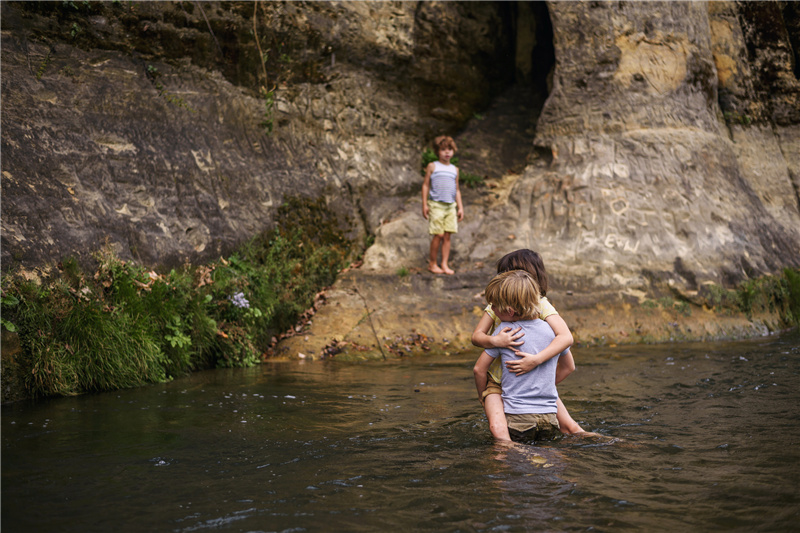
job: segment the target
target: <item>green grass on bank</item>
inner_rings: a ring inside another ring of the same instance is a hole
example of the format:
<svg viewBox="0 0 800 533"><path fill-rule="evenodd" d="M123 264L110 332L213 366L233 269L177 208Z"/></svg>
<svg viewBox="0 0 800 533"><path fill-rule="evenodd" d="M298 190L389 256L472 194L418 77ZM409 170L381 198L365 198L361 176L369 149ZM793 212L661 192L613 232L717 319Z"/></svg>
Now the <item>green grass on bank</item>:
<svg viewBox="0 0 800 533"><path fill-rule="evenodd" d="M157 273L130 261L123 261L107 249L97 252L95 269L86 272L73 260L64 260L56 274L38 284L13 273L2 277L2 329L18 333L21 350L11 361L3 361L3 380L11 370L27 396L72 395L86 392L114 390L169 380L197 369L251 366L273 345L273 338L293 327L321 288L330 285L349 260L354 246L330 220L330 216L320 204L288 200L279 214L278 221L293 220L292 226L280 221L274 230L255 237L230 256L210 263ZM720 314L743 313L752 318L767 314L777 315L786 326L800 326L800 270L787 268L780 275L748 280L731 290L712 285L703 286L697 295L703 304ZM653 303L691 314L690 304L668 300Z"/></svg>
<svg viewBox="0 0 800 533"><path fill-rule="evenodd" d="M768 276L744 282L738 287L739 305L748 316L761 312L776 313L781 317L782 321L788 325L800 326L800 269L785 268L782 276Z"/></svg>
<svg viewBox="0 0 800 533"><path fill-rule="evenodd" d="M273 343L273 337L288 330L311 305L318 290L331 284L348 261L353 246L322 205L289 199L279 220L299 220L292 227L279 222L275 230L255 237L230 256L205 265L189 266L159 274L130 261L123 261L107 249L96 253L96 269L88 273L73 260L63 260L56 275L38 284L10 273L2 278L2 320L4 329L17 331L22 351L12 361L27 395L32 397L112 390L162 382L201 368L249 366L257 363Z"/></svg>
<svg viewBox="0 0 800 533"><path fill-rule="evenodd" d="M694 298L677 300L670 297L665 297L654 300L645 300L641 306L646 309L659 308L672 311L684 316L691 316L693 307L701 305L723 316L729 315L743 314L752 320L764 315L775 315L783 326L790 328L800 326L800 270L792 268L785 268L780 275L762 277L743 281L735 289L729 289L713 284L703 285Z"/></svg>

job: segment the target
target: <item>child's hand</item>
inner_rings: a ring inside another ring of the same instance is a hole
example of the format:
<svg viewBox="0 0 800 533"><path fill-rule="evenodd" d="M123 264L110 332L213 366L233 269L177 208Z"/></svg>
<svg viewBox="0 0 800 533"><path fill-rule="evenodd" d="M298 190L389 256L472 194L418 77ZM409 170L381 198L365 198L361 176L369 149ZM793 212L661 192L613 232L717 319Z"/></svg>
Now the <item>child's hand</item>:
<svg viewBox="0 0 800 533"><path fill-rule="evenodd" d="M422 212L424 219L428 219L429 212L429 208L427 205L423 205Z"/></svg>
<svg viewBox="0 0 800 533"><path fill-rule="evenodd" d="M531 371L540 364L538 354L531 354L521 351L515 350L515 355L521 358L515 361L510 361L506 363L507 369L517 375L521 375Z"/></svg>
<svg viewBox="0 0 800 533"><path fill-rule="evenodd" d="M523 328L519 327L513 331L511 327L506 327L495 335L491 337L494 346L498 348L515 347L522 345L524 342L517 340L525 335L519 331Z"/></svg>

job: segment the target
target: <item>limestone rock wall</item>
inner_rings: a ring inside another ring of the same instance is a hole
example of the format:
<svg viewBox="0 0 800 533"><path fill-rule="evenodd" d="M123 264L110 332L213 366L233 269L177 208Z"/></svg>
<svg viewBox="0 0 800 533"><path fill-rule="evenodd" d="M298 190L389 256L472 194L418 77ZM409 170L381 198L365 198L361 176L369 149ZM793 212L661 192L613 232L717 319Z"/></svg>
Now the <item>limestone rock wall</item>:
<svg viewBox="0 0 800 533"><path fill-rule="evenodd" d="M728 283L800 263L800 126L797 72L797 8L786 2L552 2L544 10L503 2L2 2L2 265L39 266L71 255L84 256L109 240L123 255L158 265L215 257L269 226L286 195L322 196L352 218L354 237L377 236L365 259L366 268L385 271L424 265L429 240L419 210L419 153L435 134L448 131L460 141L465 168L511 138L533 139L522 172L498 162L477 165L494 187L466 191L467 216L454 243L454 262L461 270L487 268L505 252L525 246L539 250L565 286L615 288L641 293L661 283L692 292L708 281ZM519 126L493 107L501 95L513 94L530 124ZM515 81L537 85L533 91L503 92ZM262 97L262 88L275 91L272 105Z"/></svg>
<svg viewBox="0 0 800 533"><path fill-rule="evenodd" d="M694 290L704 281L729 282L800 263L800 215L797 189L789 172L796 167L796 129L800 87L783 50L777 55L757 45L755 57L745 50L755 37L747 38L748 28L759 22L745 17L753 8L729 3L670 2L664 3L551 3L558 61L553 92L546 104L538 127L536 143L552 151L554 161L546 172L529 171L511 194L519 208L519 226L534 246L546 250L560 269L612 283L608 273L618 276L617 282L642 284L637 275L662 271L675 282ZM766 83L759 76L768 62L776 72L766 101L755 88ZM720 88L738 96L734 105L719 100ZM756 110L745 116L734 106L746 104ZM717 65L725 65L722 76ZM578 31L558 31L568 27Z"/></svg>
<svg viewBox="0 0 800 533"><path fill-rule="evenodd" d="M787 4L748 2L555 2L547 4L553 27L556 62L551 89L537 124L533 157L522 175L507 175L482 197L471 200L463 226L454 241L455 262L465 268L493 262L506 252L525 246L541 252L564 289L616 288L626 295L678 290L689 296L708 281L729 286L745 279L800 264L800 223L798 165L800 90L792 57L790 25L780 17L797 15ZM367 253L367 265L377 270L408 257L424 265L426 236L415 237L410 229L418 221L417 204L409 202L406 213L379 229L377 246Z"/></svg>
<svg viewBox="0 0 800 533"><path fill-rule="evenodd" d="M510 46L503 39L489 38L503 22L497 6L488 3L342 2L2 2L2 268L41 266L71 255L82 259L108 241L123 255L154 265L198 261L225 253L250 236L269 227L285 195L323 196L351 221L351 235L358 239L371 232L419 183L419 156L432 133L456 127L499 86L484 74L493 68L496 49ZM456 29L468 15L470 33L454 37L436 30L439 26ZM459 65L432 69L438 57L458 58ZM471 87L469 99L454 97L457 87ZM262 89L274 90L272 104L263 98Z"/></svg>

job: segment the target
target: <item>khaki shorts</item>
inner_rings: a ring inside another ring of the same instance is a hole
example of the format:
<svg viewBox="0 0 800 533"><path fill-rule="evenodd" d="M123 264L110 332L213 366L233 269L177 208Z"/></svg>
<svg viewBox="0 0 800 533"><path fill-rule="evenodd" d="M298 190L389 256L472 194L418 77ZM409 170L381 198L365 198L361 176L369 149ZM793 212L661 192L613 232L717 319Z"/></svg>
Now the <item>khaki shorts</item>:
<svg viewBox="0 0 800 533"><path fill-rule="evenodd" d="M440 235L446 233L457 233L458 229L457 222L457 207L456 203L445 203L432 200L428 200L428 204L429 212L428 216L429 232L430 235Z"/></svg>
<svg viewBox="0 0 800 533"><path fill-rule="evenodd" d="M481 399L484 400L488 396L492 394L502 394L502 389L500 384L489 374L488 376L486 389L482 392Z"/></svg>
<svg viewBox="0 0 800 533"><path fill-rule="evenodd" d="M557 418L556 413L538 414L512 414L506 413L507 423L510 435L513 441L520 442L532 442L544 440L550 440L560 434L560 427Z"/></svg>

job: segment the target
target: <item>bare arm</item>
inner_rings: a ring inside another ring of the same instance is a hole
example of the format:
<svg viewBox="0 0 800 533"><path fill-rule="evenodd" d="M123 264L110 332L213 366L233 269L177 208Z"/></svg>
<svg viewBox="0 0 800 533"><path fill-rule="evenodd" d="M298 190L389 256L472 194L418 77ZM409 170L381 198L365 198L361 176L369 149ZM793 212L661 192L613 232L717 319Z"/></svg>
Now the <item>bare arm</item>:
<svg viewBox="0 0 800 533"><path fill-rule="evenodd" d="M511 327L507 327L494 336L489 335L493 328L494 322L491 316L485 312L482 316L472 335L471 339L474 346L483 348L502 347L514 347L522 345L524 342L517 340L525 334L520 332L521 326L513 331Z"/></svg>
<svg viewBox="0 0 800 533"><path fill-rule="evenodd" d="M459 177L460 179L460 171L461 170L457 169L456 184L456 196L457 212L458 222L462 221L464 216L464 212L462 200L460 190Z"/></svg>
<svg viewBox="0 0 800 533"><path fill-rule="evenodd" d="M536 354L530 354L516 350L514 354L521 358L519 360L506 362L507 369L517 375L520 375L528 372L540 364L559 354L571 346L573 342L573 338L566 323L559 314L554 314L547 317L546 321L554 331L555 337L547 347Z"/></svg>
<svg viewBox="0 0 800 533"><path fill-rule="evenodd" d="M575 364L573 356L570 350L564 355L559 358L557 366L556 374L555 383L558 384L575 370Z"/></svg>
<svg viewBox="0 0 800 533"><path fill-rule="evenodd" d="M488 379L488 370L494 360L495 359L488 355L486 351L483 351L476 362L473 369L474 377L479 399L483 402L481 397L483 392L486 388Z"/></svg>
<svg viewBox="0 0 800 533"><path fill-rule="evenodd" d="M431 182L431 175L435 167L434 163L429 163L426 168L426 172L423 183L422 190L422 212L423 216L427 221L429 212L428 203L428 197L430 192Z"/></svg>

